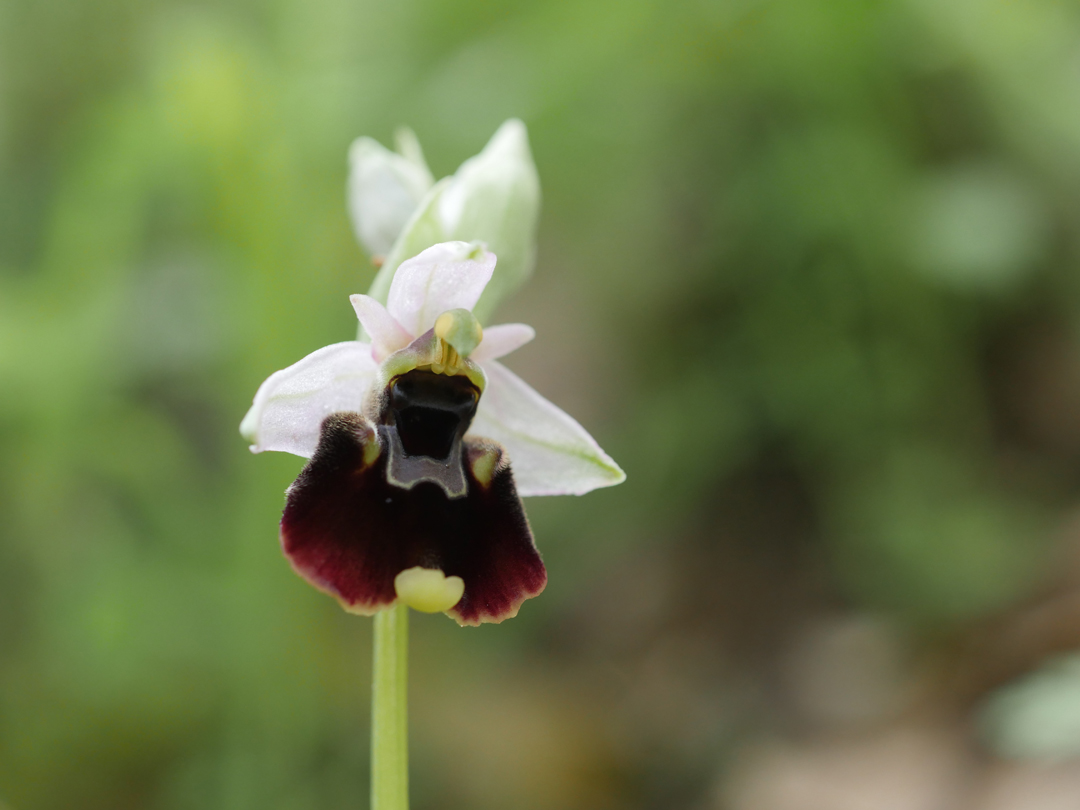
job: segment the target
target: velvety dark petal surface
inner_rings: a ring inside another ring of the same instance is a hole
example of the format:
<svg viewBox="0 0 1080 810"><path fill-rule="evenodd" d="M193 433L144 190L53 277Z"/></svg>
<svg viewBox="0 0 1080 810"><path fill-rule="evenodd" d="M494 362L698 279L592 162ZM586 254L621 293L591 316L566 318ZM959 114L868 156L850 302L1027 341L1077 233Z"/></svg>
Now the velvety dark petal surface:
<svg viewBox="0 0 1080 810"><path fill-rule="evenodd" d="M458 523L457 541L446 546L446 565L442 566L446 574L461 576L465 582L465 591L461 600L448 612L461 624L496 622L515 616L522 602L540 593L546 585L546 571L534 543L521 500L517 494L510 466L499 445L482 440L466 440L464 444L467 460L465 467L469 483L469 493Z"/></svg>
<svg viewBox="0 0 1080 810"><path fill-rule="evenodd" d="M372 459L375 428L359 414L340 413L325 419L316 453L289 490L281 525L282 547L296 570L313 584L337 597L348 611L369 614L395 601L394 577L403 570L416 566L441 569L448 576L460 576L466 584L463 598L450 612L462 624L494 623L515 615L522 601L543 591L547 575L535 546L510 470L497 445L481 442L465 442L467 496L450 500L439 486L426 481L406 490L386 482L386 451Z"/></svg>

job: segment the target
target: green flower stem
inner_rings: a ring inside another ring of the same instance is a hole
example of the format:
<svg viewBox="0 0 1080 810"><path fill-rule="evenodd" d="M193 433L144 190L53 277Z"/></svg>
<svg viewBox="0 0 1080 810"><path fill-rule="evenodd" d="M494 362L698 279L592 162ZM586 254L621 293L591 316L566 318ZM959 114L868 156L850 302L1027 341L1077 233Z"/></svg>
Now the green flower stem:
<svg viewBox="0 0 1080 810"><path fill-rule="evenodd" d="M371 731L371 810L408 810L408 740L407 715L408 608L402 601L398 600L395 606L377 613L374 619L373 679Z"/></svg>

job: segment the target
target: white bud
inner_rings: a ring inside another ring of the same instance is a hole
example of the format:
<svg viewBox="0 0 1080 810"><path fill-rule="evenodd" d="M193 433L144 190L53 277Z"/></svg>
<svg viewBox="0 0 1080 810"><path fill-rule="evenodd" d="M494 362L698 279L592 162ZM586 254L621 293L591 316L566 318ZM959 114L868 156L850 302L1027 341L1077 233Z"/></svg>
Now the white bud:
<svg viewBox="0 0 1080 810"><path fill-rule="evenodd" d="M481 242L499 258L496 271L473 312L481 322L486 321L499 300L520 285L532 271L535 255L535 240L540 204L539 180L529 147L526 127L520 120L512 119L503 124L480 153L464 162L454 176L444 179L434 186L415 210L396 241L369 292L370 296L381 301L385 300L398 265L433 245L449 241Z"/></svg>
<svg viewBox="0 0 1080 810"><path fill-rule="evenodd" d="M362 137L353 142L349 152L348 206L355 232L361 243L371 256L385 256L391 249L406 224L433 184L433 180L424 160L418 143L411 131L402 130L397 138L402 154L393 153L371 138Z"/></svg>
<svg viewBox="0 0 1080 810"><path fill-rule="evenodd" d="M540 204L539 179L529 146L526 127L520 120L512 119L503 124L480 153L462 164L439 199L438 214L448 239L483 242L498 258L497 270L473 312L484 321L501 298L518 287L531 273L535 257L535 240Z"/></svg>

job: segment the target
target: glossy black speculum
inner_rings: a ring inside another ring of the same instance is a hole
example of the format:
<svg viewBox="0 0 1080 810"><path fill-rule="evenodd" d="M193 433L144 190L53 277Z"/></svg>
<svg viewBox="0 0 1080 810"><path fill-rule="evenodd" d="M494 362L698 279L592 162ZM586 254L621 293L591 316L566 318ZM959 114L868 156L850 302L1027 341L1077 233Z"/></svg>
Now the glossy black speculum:
<svg viewBox="0 0 1080 810"><path fill-rule="evenodd" d="M471 423L476 411L480 393L474 384L466 377L459 375L449 376L422 370L413 370L396 378L390 385L388 409L405 453L411 456L423 456L444 461L448 459L456 441L460 440Z"/></svg>

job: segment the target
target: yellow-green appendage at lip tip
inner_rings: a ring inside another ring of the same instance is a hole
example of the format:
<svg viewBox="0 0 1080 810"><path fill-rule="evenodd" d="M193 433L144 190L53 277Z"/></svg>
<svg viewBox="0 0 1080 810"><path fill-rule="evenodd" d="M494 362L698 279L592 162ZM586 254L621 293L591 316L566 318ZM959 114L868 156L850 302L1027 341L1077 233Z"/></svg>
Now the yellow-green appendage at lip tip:
<svg viewBox="0 0 1080 810"><path fill-rule="evenodd" d="M399 599L413 609L426 613L443 612L450 609L460 601L464 593L464 583L462 578L455 576L448 577L439 569L429 569L417 566L400 572L394 579L395 591Z"/></svg>
<svg viewBox="0 0 1080 810"><path fill-rule="evenodd" d="M442 313L435 322L434 329L436 336L454 348L461 357L468 357L477 347L483 339L483 331L479 322L468 309L454 309Z"/></svg>

